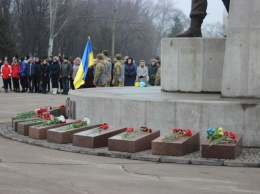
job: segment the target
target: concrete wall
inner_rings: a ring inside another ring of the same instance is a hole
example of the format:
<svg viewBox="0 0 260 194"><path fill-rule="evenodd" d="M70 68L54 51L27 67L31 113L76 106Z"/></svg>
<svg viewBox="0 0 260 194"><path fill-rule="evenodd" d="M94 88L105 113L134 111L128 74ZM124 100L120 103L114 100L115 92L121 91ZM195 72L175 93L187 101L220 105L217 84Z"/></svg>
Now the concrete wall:
<svg viewBox="0 0 260 194"><path fill-rule="evenodd" d="M179 39L162 39L162 69L161 74L162 78L162 82L161 86L163 91L171 91L194 92L220 92L222 79L224 59L225 49L225 38L217 38L213 39L207 38L185 38Z"/></svg>
<svg viewBox="0 0 260 194"><path fill-rule="evenodd" d="M227 40L224 66L224 70L221 94L226 97L260 97L260 18L260 0L233 0L231 4L229 20L229 24Z"/></svg>
<svg viewBox="0 0 260 194"><path fill-rule="evenodd" d="M176 127L179 128L190 128L190 129L201 132L202 141L206 140L205 132L207 128L212 127L214 128L221 127L228 131L233 131L244 135L244 146L251 147L260 147L260 125L259 121L260 111L260 103L252 102L242 102L222 101L206 100L181 100L186 98L180 96L180 100L156 99L137 98L137 99L127 97L127 95L113 94L107 94L91 90L91 94L77 91L70 92L71 100L76 101L76 118L81 119L84 117L88 117L93 124L106 122L112 125L127 127L133 127L137 128L143 125L160 130L162 134ZM173 95L168 93L167 93L164 95Z"/></svg>

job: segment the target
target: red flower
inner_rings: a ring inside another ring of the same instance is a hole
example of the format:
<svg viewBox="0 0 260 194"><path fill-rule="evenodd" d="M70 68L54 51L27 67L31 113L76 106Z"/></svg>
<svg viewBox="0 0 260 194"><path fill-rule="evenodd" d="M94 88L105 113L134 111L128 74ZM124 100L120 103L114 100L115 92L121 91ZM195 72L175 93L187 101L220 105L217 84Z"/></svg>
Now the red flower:
<svg viewBox="0 0 260 194"><path fill-rule="evenodd" d="M229 133L228 132L224 132L224 136L229 136Z"/></svg>
<svg viewBox="0 0 260 194"><path fill-rule="evenodd" d="M182 129L174 128L173 131L173 133L179 133L181 130Z"/></svg>
<svg viewBox="0 0 260 194"><path fill-rule="evenodd" d="M105 129L103 130L105 130L109 128L108 124L106 123L103 124L98 127Z"/></svg>
<svg viewBox="0 0 260 194"><path fill-rule="evenodd" d="M54 108L51 106L50 105L49 110L52 110Z"/></svg>
<svg viewBox="0 0 260 194"><path fill-rule="evenodd" d="M152 133L152 129L149 128L147 132Z"/></svg>
<svg viewBox="0 0 260 194"><path fill-rule="evenodd" d="M236 139L236 134L234 132L230 132L229 135L232 139Z"/></svg>
<svg viewBox="0 0 260 194"><path fill-rule="evenodd" d="M59 106L61 107L59 108L65 108L65 105L63 104Z"/></svg>
<svg viewBox="0 0 260 194"><path fill-rule="evenodd" d="M78 120L77 123L82 123L82 120Z"/></svg>
<svg viewBox="0 0 260 194"><path fill-rule="evenodd" d="M51 118L50 114L47 114L43 115L46 120L50 120Z"/></svg>
<svg viewBox="0 0 260 194"><path fill-rule="evenodd" d="M129 132L134 132L134 128L127 128L126 131Z"/></svg>
<svg viewBox="0 0 260 194"><path fill-rule="evenodd" d="M146 132L148 131L148 128L145 126L141 126L140 130Z"/></svg>
<svg viewBox="0 0 260 194"><path fill-rule="evenodd" d="M186 136L192 136L192 131L189 129L187 129L186 132Z"/></svg>

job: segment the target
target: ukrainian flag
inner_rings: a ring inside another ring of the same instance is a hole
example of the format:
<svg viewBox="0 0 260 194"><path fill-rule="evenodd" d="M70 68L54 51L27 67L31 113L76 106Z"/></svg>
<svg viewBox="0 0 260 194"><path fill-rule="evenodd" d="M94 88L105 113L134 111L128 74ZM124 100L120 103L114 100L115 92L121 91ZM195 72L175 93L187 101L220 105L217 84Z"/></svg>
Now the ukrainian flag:
<svg viewBox="0 0 260 194"><path fill-rule="evenodd" d="M82 57L82 61L80 65L77 73L73 83L75 88L76 89L77 89L85 83L85 80L87 76L88 69L89 67L94 65L94 57L92 49L91 41L89 37L88 39L89 39L85 48L85 49L84 53Z"/></svg>

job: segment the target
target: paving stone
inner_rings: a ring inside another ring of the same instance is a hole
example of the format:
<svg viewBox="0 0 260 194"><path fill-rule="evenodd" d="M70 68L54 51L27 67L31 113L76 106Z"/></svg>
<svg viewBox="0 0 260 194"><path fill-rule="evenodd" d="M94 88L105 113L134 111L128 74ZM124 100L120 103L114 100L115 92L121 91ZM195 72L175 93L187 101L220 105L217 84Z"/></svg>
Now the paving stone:
<svg viewBox="0 0 260 194"><path fill-rule="evenodd" d="M216 166L223 166L224 164L224 160L207 159L195 159L191 158L191 164L200 165Z"/></svg>
<svg viewBox="0 0 260 194"><path fill-rule="evenodd" d="M143 154L145 155L139 154L131 154L131 159L134 160L140 160L144 161L159 162L160 160L160 156L150 155Z"/></svg>
<svg viewBox="0 0 260 194"><path fill-rule="evenodd" d="M160 158L160 162L165 163L170 163L185 164L189 164L191 163L191 159L190 158L178 157L165 156L161 156Z"/></svg>
<svg viewBox="0 0 260 194"><path fill-rule="evenodd" d="M248 161L242 162L244 161L225 160L224 162L224 166L228 166L239 167L259 167L259 162L246 162Z"/></svg>

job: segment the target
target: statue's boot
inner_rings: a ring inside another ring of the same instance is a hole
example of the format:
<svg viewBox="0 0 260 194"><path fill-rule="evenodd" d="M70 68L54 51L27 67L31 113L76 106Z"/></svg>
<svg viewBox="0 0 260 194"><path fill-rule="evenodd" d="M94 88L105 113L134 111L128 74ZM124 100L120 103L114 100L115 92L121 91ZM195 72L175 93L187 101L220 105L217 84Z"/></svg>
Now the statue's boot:
<svg viewBox="0 0 260 194"><path fill-rule="evenodd" d="M177 37L202 37L201 26L203 22L203 18L199 17L194 17L196 16L192 17L191 18L191 23L190 28L186 31L182 33L178 34L177 33Z"/></svg>

